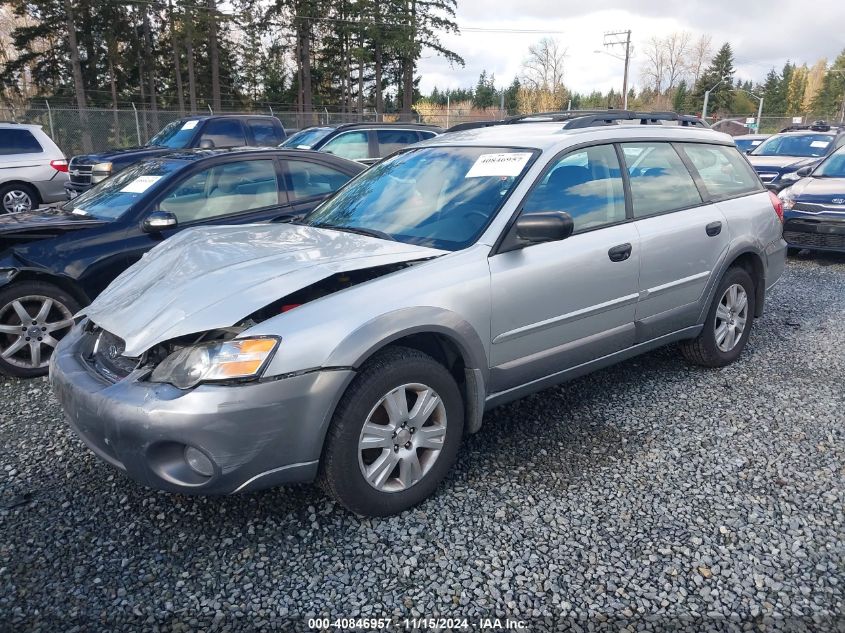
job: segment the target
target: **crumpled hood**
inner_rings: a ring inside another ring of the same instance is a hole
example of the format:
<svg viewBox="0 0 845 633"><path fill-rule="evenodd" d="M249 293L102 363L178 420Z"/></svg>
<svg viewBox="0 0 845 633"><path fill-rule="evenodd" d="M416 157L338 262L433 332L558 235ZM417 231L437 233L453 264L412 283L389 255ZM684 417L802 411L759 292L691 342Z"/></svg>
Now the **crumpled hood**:
<svg viewBox="0 0 845 633"><path fill-rule="evenodd" d="M759 171L771 170L778 171L784 170L789 171L796 170L805 165L811 165L817 163L822 158L811 157L807 158L791 156L766 156L748 155L749 160L754 168Z"/></svg>
<svg viewBox="0 0 845 633"><path fill-rule="evenodd" d="M0 234L14 234L32 231L41 232L47 232L51 230L60 231L104 224L104 221L86 216L69 214L53 208L44 208L26 212L0 214Z"/></svg>
<svg viewBox="0 0 845 633"><path fill-rule="evenodd" d="M278 299L336 273L434 257L446 253L441 250L389 241L355 234L290 224L254 224L235 226L203 227L185 230L156 247L112 282L91 305L80 311L101 327L125 340L125 356L137 356L156 344L180 336L231 326L254 312Z"/></svg>

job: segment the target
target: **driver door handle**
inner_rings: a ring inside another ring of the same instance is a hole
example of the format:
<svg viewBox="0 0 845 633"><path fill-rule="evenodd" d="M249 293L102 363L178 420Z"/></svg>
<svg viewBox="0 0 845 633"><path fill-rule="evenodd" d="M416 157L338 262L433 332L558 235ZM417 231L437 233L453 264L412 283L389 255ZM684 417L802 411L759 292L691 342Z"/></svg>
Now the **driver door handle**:
<svg viewBox="0 0 845 633"><path fill-rule="evenodd" d="M630 257L632 250L632 246L629 242L624 244L618 245L613 247L608 251L608 255L611 261L616 262L621 262L626 260Z"/></svg>

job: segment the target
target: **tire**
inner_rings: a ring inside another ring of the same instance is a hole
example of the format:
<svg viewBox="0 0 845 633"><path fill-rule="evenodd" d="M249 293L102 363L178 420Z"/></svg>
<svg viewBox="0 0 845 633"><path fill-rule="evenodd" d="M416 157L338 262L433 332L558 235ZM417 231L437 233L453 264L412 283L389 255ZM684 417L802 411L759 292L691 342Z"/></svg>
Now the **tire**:
<svg viewBox="0 0 845 633"><path fill-rule="evenodd" d="M4 214L19 211L30 211L38 208L40 201L38 194L34 187L21 183L12 183L0 187L0 213Z"/></svg>
<svg viewBox="0 0 845 633"><path fill-rule="evenodd" d="M340 400L327 435L318 479L326 492L351 512L366 516L384 516L396 514L417 504L432 494L455 462L463 430L463 402L457 384L445 367L426 354L410 348L390 347L380 352L365 364ZM429 413L416 418L423 426L413 427L415 406L418 402ZM371 472L372 483L365 477L365 471ZM393 400L390 394L397 394L401 400ZM401 428L399 421L405 419L407 424ZM403 399L407 413L400 408ZM432 390L439 401L430 397ZM369 432L364 434L365 422ZM371 443L373 448L361 447ZM396 415L389 415L390 408Z"/></svg>
<svg viewBox="0 0 845 633"><path fill-rule="evenodd" d="M32 281L25 281L9 285L0 291L0 373L13 377L26 378L47 375L49 358L56 344L69 330L73 323L72 317L80 308L79 303L65 291L49 283Z"/></svg>
<svg viewBox="0 0 845 633"><path fill-rule="evenodd" d="M740 355L748 340L754 319L755 284L747 271L739 267L731 267L724 275L717 288L701 332L697 338L681 343L681 351L685 358L692 363L711 368L722 367L734 362ZM744 323L738 337L736 335L743 313L742 309L736 309L734 314L726 310L726 302L731 303L726 293L732 288L741 288L745 295ZM717 324L717 311L719 315L719 325L725 324L727 333L720 343L722 331ZM735 324L732 330L730 323ZM720 333L717 337L717 327Z"/></svg>

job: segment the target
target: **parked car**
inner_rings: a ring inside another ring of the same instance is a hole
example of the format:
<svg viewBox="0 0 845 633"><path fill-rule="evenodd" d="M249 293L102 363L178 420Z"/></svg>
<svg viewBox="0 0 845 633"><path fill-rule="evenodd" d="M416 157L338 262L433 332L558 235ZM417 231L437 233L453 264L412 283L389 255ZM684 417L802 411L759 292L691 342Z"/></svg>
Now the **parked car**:
<svg viewBox="0 0 845 633"><path fill-rule="evenodd" d="M69 330L74 314L99 294L116 276L161 241L186 227L283 221L304 215L364 168L359 164L332 156L279 150L239 149L174 153L144 161L101 183L59 208L0 216L0 373L27 378L47 373L48 359L58 340ZM217 245L219 255L227 251L228 244Z"/></svg>
<svg viewBox="0 0 845 633"><path fill-rule="evenodd" d="M64 184L67 180L68 164L63 153L43 130L40 125L34 125L0 122L0 213L13 213L30 211L44 204L54 203L65 199Z"/></svg>
<svg viewBox="0 0 845 633"><path fill-rule="evenodd" d="M266 147L275 147L286 138L284 128L277 117L262 115L209 115L205 116L190 116L170 123L150 139L146 146L114 149L103 152L74 156L69 165L70 180L66 185L66 199L71 199L98 183L128 167L141 161L170 153L176 150L226 148L247 146Z"/></svg>
<svg viewBox="0 0 845 633"><path fill-rule="evenodd" d="M305 149L329 153L369 165L374 163L398 150L415 143L432 138L444 131L436 126L408 123L351 123L341 125L308 127L289 137L281 146L288 148Z"/></svg>
<svg viewBox="0 0 845 633"><path fill-rule="evenodd" d="M790 248L829 251L845 252L845 147L839 149L814 168L806 166L797 172L802 178L790 187L782 191L780 195L784 205L784 237Z"/></svg>
<svg viewBox="0 0 845 633"><path fill-rule="evenodd" d="M733 136L734 143L741 152L748 153L754 149L772 135L766 134L745 134L743 135Z"/></svg>
<svg viewBox="0 0 845 633"><path fill-rule="evenodd" d="M749 155L749 159L766 187L773 191L778 192L799 180L798 170L804 167L812 168L837 149L845 145L845 128L833 127L823 122L818 122L810 126L794 128L772 136L755 148Z"/></svg>
<svg viewBox="0 0 845 633"><path fill-rule="evenodd" d="M495 126L444 135L407 149L367 170L297 224L200 228L184 232L161 245L119 277L84 311L51 360L51 382L72 427L98 456L149 487L185 493L229 493L318 479L341 504L362 515L385 515L401 511L430 496L454 462L462 436L479 431L484 410L674 341L691 362L717 368L737 360L785 262L780 199L766 191L729 136L711 131L696 119L667 114L578 116L561 122Z"/></svg>

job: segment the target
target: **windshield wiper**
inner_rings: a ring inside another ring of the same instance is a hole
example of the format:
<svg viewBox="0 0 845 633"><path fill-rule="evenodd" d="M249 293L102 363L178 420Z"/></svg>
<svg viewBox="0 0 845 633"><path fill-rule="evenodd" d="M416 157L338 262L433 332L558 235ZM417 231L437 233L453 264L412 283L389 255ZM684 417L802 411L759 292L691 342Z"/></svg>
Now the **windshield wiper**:
<svg viewBox="0 0 845 633"><path fill-rule="evenodd" d="M317 223L310 225L317 228L321 228L347 232L373 237L390 241L397 241L396 238L389 234L375 229L369 229L360 227L344 226L338 226L327 223Z"/></svg>

